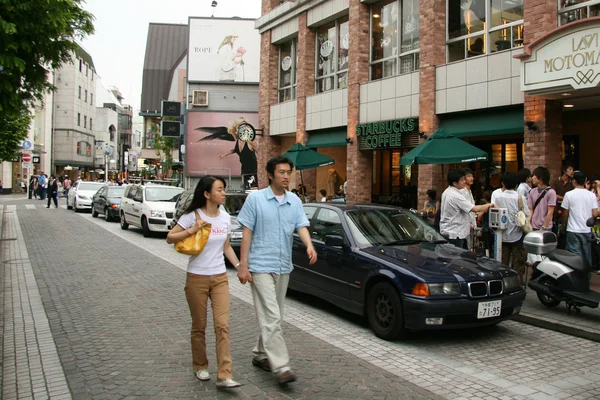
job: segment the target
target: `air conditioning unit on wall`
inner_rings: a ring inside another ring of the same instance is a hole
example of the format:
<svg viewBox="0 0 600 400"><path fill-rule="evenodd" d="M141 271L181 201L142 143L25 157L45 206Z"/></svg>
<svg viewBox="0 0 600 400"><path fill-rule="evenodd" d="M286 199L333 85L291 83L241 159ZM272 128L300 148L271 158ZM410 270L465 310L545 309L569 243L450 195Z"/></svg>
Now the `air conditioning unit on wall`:
<svg viewBox="0 0 600 400"><path fill-rule="evenodd" d="M193 90L192 106L207 107L208 105L208 91L206 90Z"/></svg>

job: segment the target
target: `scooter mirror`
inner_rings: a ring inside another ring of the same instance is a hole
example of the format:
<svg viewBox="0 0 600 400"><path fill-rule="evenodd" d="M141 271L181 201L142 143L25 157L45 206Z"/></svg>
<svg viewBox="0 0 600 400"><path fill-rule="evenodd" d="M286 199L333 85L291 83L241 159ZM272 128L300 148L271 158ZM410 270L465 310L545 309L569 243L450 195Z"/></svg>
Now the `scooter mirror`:
<svg viewBox="0 0 600 400"><path fill-rule="evenodd" d="M593 217L591 218L590 218L586 221L586 225L589 227L593 227L595 224L596 219Z"/></svg>

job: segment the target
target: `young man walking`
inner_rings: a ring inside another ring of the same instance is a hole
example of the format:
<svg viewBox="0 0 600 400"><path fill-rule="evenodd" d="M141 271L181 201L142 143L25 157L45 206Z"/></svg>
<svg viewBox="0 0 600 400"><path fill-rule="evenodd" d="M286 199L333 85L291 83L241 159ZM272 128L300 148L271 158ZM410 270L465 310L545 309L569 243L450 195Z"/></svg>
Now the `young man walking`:
<svg viewBox="0 0 600 400"><path fill-rule="evenodd" d="M528 200L530 211L529 217L534 230L551 230L553 226L553 216L557 201L557 195L554 189L549 186L550 178L550 172L546 167L538 166L533 172L533 177L532 181L534 188L529 193Z"/></svg>
<svg viewBox="0 0 600 400"><path fill-rule="evenodd" d="M475 201L471 188L474 183L474 176L473 171L469 168L464 168L463 170L465 174L465 188L462 190L465 197L474 207ZM474 212L469 213L470 222L471 226L469 234L467 237L467 246L468 250L473 251L473 234L476 227L477 227L476 216Z"/></svg>
<svg viewBox="0 0 600 400"><path fill-rule="evenodd" d="M465 178L465 172L461 169L449 170L447 177L448 187L442 195L441 201L440 224L440 233L451 243L458 247L467 249L467 238L471 231L471 212L486 212L495 205L491 204L479 205L476 206L467 200L463 191L466 185Z"/></svg>
<svg viewBox="0 0 600 400"><path fill-rule="evenodd" d="M564 219L567 221L566 226L566 242L567 250L575 254L582 255L592 264L591 245L591 228L586 225L587 219L599 217L600 213L595 195L586 189L587 176L582 172L576 171L573 176L574 189L566 193L564 197L561 205L564 210Z"/></svg>
<svg viewBox="0 0 600 400"><path fill-rule="evenodd" d="M238 222L243 226L243 234L240 252L240 262L238 268L238 277L241 283L251 282L252 293L260 331L257 343L253 351L253 365L274 373L279 383L284 384L295 381L296 377L290 367L290 361L282 330L284 303L290 275L293 269L291 256L294 231L297 231L306 248L310 264L317 262L317 254L312 243L308 229L309 223L303 209L301 200L295 195L288 191L289 183L294 164L287 158L279 156L271 159L267 162L266 169L270 185L265 189L254 192L248 196L238 217Z"/></svg>

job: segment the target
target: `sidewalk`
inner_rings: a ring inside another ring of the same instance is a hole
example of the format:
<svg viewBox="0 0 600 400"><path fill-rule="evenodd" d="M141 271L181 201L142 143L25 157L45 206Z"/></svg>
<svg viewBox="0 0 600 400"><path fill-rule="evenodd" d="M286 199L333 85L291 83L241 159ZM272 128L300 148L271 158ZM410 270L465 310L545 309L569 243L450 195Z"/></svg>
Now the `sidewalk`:
<svg viewBox="0 0 600 400"><path fill-rule="evenodd" d="M569 315L564 302L552 309L546 307L538 300L536 292L528 288L526 298L519 316L515 317L514 319L521 322L548 329L600 342L600 308L594 309L587 307L582 307L579 315L573 309ZM593 273L590 288L595 291L600 291L600 275Z"/></svg>

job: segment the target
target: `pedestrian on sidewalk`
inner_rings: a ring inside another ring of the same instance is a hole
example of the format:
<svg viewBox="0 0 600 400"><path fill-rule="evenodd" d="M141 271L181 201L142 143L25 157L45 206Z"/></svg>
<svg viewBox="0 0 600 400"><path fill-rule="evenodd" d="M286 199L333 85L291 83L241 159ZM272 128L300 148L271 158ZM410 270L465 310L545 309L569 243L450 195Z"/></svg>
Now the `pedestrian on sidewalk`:
<svg viewBox="0 0 600 400"><path fill-rule="evenodd" d="M523 243L524 233L521 228L516 225L516 215L520 210L524 210L527 204L525 198L515 190L518 183L518 178L515 173L505 172L502 178L502 185L503 191L495 197L496 207L507 209L508 217L506 228L503 232L502 239L502 258L501 262L505 265L510 266L519 274L519 280L523 283L526 270L527 253L524 248Z"/></svg>
<svg viewBox="0 0 600 400"><path fill-rule="evenodd" d="M491 208L495 206L491 203L482 205L474 205L466 198L463 190L466 184L465 179L465 171L462 169L454 169L449 171L447 176L448 188L443 192L441 200L440 225L440 233L451 243L460 248L467 249L467 237L471 231L471 212L486 212Z"/></svg>
<svg viewBox="0 0 600 400"><path fill-rule="evenodd" d="M33 174L30 178L29 183L29 193L28 198L31 199L33 198L34 196L36 200L38 196L37 191L37 183L38 181L36 176L34 175Z"/></svg>
<svg viewBox="0 0 600 400"><path fill-rule="evenodd" d="M314 264L318 259L308 231L309 222L304 212L301 200L288 191L289 181L292 174L293 164L289 159L280 156L269 159L266 168L269 184L267 188L251 193L247 198L237 220L244 227L240 253L240 265L238 269L238 276L242 284L250 281L260 332L257 343L253 350L253 365L273 373L281 385L295 381L296 377L290 367L290 361L282 330L284 303L290 275L293 269L291 253L292 249L293 233L297 231L306 248L310 264Z"/></svg>
<svg viewBox="0 0 600 400"><path fill-rule="evenodd" d="M586 189L587 177L585 173L577 171L573 175L573 179L574 189L565 194L561 206L564 210L564 217L566 221L566 226L563 232L566 231L567 250L575 254L581 255L585 257L591 265L592 261L591 246L592 235L591 237L592 228L586 225L588 219L600 217L600 212L598 208L598 203L595 195Z"/></svg>
<svg viewBox="0 0 600 400"><path fill-rule="evenodd" d="M173 229L168 233L167 242L173 244L195 234L207 224L211 224L211 232L203 251L198 255L190 256L188 263L185 291L192 319L191 340L193 367L197 378L203 381L211 379L208 370L209 363L207 358L205 334L207 322L207 309L209 297L211 302L216 340L216 348L218 369L216 388L221 389L242 386L232 378L232 363L230 347L229 322L229 288L224 256L235 266L239 266L239 261L230 244L231 223L229 214L220 207L226 202L225 182L222 178L207 176L201 179L195 189L192 201Z"/></svg>
<svg viewBox="0 0 600 400"><path fill-rule="evenodd" d="M534 230L552 230L553 226L553 220L554 210L557 204L557 195L555 190L549 186L550 178L550 172L546 167L540 166L533 171L533 177L532 182L535 188L530 191L528 198L530 212L529 219Z"/></svg>
<svg viewBox="0 0 600 400"><path fill-rule="evenodd" d="M474 206L475 204L475 200L471 189L474 182L474 175L473 171L469 168L464 168L463 170L465 174L465 186L462 190L463 194L468 201ZM472 252L473 248L473 241L474 231L477 226L475 213L471 212L469 215L470 223L471 225L469 234L467 237L467 249Z"/></svg>
<svg viewBox="0 0 600 400"><path fill-rule="evenodd" d="M58 208L58 186L57 181L54 175L51 175L48 181L47 186L47 207L45 208L50 208L50 206L52 201L54 202L55 208Z"/></svg>
<svg viewBox="0 0 600 400"><path fill-rule="evenodd" d="M42 172L41 171L38 177L38 188L39 196L41 200L45 200L46 199L47 189L47 184L48 180L46 175Z"/></svg>

